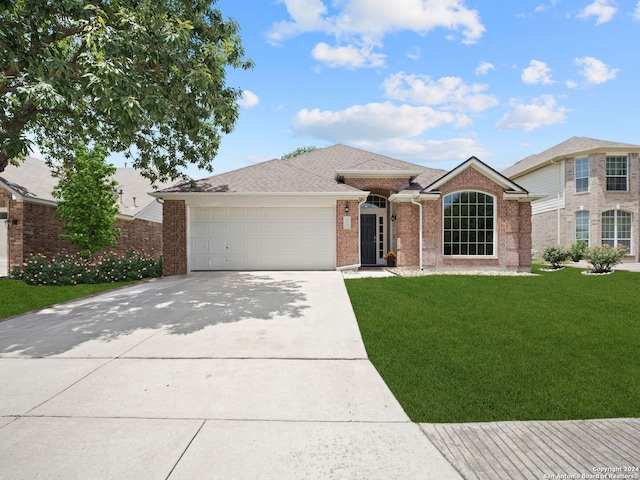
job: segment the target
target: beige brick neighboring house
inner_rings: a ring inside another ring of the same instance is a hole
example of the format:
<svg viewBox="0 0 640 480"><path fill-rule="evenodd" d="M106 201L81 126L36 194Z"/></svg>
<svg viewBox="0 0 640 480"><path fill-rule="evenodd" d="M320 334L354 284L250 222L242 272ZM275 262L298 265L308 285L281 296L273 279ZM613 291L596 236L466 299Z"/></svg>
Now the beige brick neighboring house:
<svg viewBox="0 0 640 480"><path fill-rule="evenodd" d="M63 250L72 253L78 251L75 246L58 238L63 232L63 223L55 218L57 202L51 193L57 182L44 162L28 156L20 166L9 165L0 175L0 276L6 275L15 266L21 265L30 255L39 254L51 257ZM121 237L118 244L108 250L114 252L123 253L131 249L162 255L162 205L147 193L152 190L149 182L132 168L118 168L114 177L121 189L119 205L120 210L115 225L121 229Z"/></svg>
<svg viewBox="0 0 640 480"><path fill-rule="evenodd" d="M397 251L398 266L438 270L469 269L529 270L531 265L531 202L537 198L518 185L473 157L450 172L430 168L342 145L336 145L284 160L277 159L152 193L164 201L164 275L173 275L202 270L266 270L347 269L386 264L385 252Z"/></svg>
<svg viewBox="0 0 640 480"><path fill-rule="evenodd" d="M573 137L541 153L527 157L505 170L503 174L530 191L543 194L545 197L532 203L532 245L535 254L539 255L549 245L569 246L577 240L586 240L592 247L604 244L627 246L629 253L628 260L638 261L639 256L640 172L640 145L628 144L582 137Z"/></svg>

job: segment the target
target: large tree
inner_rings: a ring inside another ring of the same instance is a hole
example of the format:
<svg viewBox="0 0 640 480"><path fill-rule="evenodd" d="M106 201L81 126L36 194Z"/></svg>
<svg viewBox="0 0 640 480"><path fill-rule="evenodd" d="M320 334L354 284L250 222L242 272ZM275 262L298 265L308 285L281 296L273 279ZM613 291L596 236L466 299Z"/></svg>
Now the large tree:
<svg viewBox="0 0 640 480"><path fill-rule="evenodd" d="M210 171L222 136L232 130L238 116L237 100L242 90L226 86L226 68L250 69L254 64L245 58L237 23L211 7L215 0L16 0L0 4L0 172L10 161L15 162L29 152L31 137L48 159L72 158L75 144L101 144L109 152L122 152L142 174L154 181L178 177L182 168L191 164Z"/></svg>

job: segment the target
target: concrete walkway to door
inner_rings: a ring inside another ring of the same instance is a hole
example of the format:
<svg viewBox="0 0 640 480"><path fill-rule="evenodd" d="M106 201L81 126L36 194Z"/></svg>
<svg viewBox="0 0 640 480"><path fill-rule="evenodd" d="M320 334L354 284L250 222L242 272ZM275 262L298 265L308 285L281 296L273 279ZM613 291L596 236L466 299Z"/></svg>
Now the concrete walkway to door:
<svg viewBox="0 0 640 480"><path fill-rule="evenodd" d="M166 278L80 300L0 322L0 478L18 479L213 479L461 479L459 475L417 425L411 422L369 361L339 272L216 273Z"/></svg>

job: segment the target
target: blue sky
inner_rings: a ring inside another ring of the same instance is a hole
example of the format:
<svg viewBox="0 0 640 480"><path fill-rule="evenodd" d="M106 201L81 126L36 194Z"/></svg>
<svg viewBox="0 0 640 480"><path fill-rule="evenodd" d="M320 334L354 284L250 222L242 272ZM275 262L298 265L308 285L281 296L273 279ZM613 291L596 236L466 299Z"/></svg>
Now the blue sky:
<svg viewBox="0 0 640 480"><path fill-rule="evenodd" d="M499 170L530 154L538 153L575 135L640 144L640 62L640 1L588 0L491 1L476 0L220 0L213 6L239 23L247 56L256 62L253 71L229 71L227 84L244 90L240 118L233 133L225 137L214 165L217 174L283 155L303 145L323 147L341 143L431 167L449 169L473 155ZM193 170L187 172L197 179L210 174Z"/></svg>

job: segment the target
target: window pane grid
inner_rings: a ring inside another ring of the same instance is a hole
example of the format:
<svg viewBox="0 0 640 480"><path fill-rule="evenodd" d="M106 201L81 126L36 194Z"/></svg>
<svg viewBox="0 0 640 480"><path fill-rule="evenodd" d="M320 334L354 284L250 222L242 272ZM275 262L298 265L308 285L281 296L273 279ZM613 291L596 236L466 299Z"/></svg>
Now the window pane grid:
<svg viewBox="0 0 640 480"><path fill-rule="evenodd" d="M575 240L578 241L582 240L588 243L589 241L589 211L578 211L575 215Z"/></svg>
<svg viewBox="0 0 640 480"><path fill-rule="evenodd" d="M632 218L631 213L617 210L602 212L602 244L610 246L614 248L621 245L626 247L629 252L631 251L632 225Z"/></svg>
<svg viewBox="0 0 640 480"><path fill-rule="evenodd" d="M627 156L606 156L606 188L610 191L625 191L628 189L627 184L627 179L628 175L627 168Z"/></svg>
<svg viewBox="0 0 640 480"><path fill-rule="evenodd" d="M589 158L587 157L576 159L575 164L575 188L576 192L584 192L588 191L589 185Z"/></svg>
<svg viewBox="0 0 640 480"><path fill-rule="evenodd" d="M493 210L493 197L484 193L468 191L452 194L445 197L444 202L444 255L493 255L493 231L494 227Z"/></svg>

